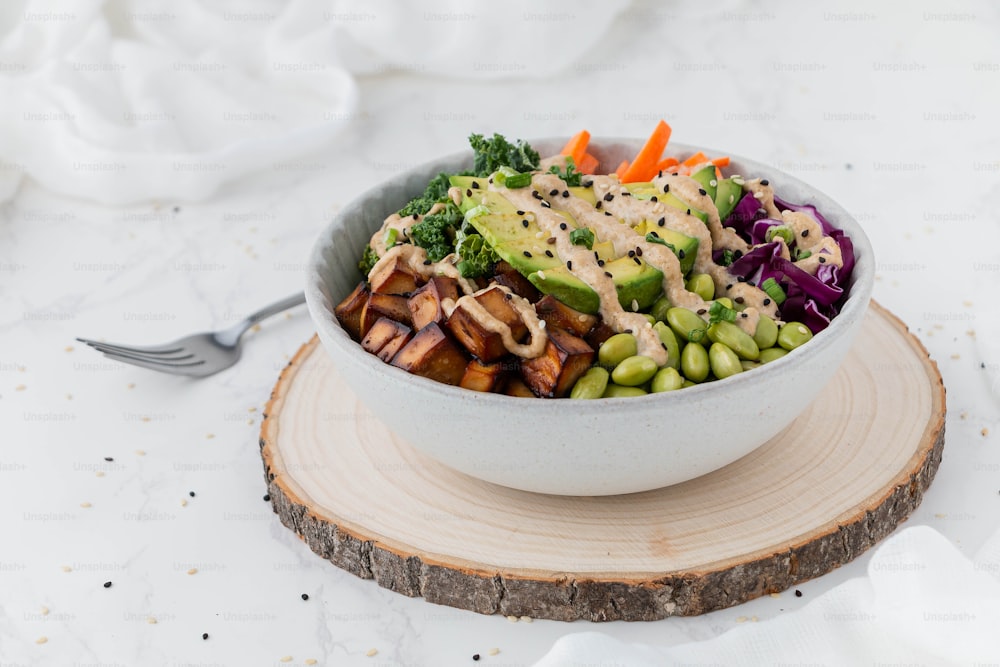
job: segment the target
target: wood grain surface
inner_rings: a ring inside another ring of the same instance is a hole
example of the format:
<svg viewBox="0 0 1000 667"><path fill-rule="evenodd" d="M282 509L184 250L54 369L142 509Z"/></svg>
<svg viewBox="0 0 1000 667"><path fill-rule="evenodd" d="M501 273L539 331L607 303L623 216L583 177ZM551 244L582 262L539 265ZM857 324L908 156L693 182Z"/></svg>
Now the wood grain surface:
<svg viewBox="0 0 1000 667"><path fill-rule="evenodd" d="M709 475L664 489L620 496L569 497L534 494L493 485L459 473L425 456L394 435L365 409L341 380L316 338L304 345L278 379L262 425L260 443L267 485L275 513L319 556L348 571L400 593L471 611L564 620L653 620L673 615L694 615L738 604L824 574L856 557L892 531L919 504L940 463L944 441L945 390L935 363L903 323L873 302L856 343L840 370L814 403L791 426L753 453Z"/></svg>

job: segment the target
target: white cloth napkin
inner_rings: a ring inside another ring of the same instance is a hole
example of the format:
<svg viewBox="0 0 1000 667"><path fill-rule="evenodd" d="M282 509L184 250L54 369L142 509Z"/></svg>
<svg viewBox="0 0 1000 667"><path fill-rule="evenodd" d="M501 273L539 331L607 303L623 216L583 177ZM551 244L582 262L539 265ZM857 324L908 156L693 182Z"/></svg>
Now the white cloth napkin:
<svg viewBox="0 0 1000 667"><path fill-rule="evenodd" d="M880 664L966 665L994 663L1000 656L1000 529L991 537L971 562L938 532L927 526L914 526L889 537L872 556L866 577L852 579L819 597L796 612L763 622L743 624L712 639L664 648L624 643L600 632L583 632L562 637L535 667L566 667L574 665L623 665L645 667L691 664L753 665L794 664L852 665Z"/></svg>
<svg viewBox="0 0 1000 667"><path fill-rule="evenodd" d="M207 197L223 184L264 169L280 170L284 164L330 151L338 135L351 123L359 99L355 76L399 71L455 77L495 78L548 76L570 64L596 42L629 0L580 0L555 20L558 10L526 0L471 4L452 0L414 3L403 0L262 0L258 2L194 0L170 3L148 0L4 0L0 12L0 202L13 194L25 173L52 190L115 205L160 198L193 200Z"/></svg>

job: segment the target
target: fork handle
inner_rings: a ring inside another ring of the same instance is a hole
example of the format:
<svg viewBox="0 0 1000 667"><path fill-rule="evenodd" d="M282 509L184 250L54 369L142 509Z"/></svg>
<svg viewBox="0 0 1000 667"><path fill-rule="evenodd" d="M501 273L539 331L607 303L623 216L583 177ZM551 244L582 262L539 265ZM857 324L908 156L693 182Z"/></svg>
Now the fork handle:
<svg viewBox="0 0 1000 667"><path fill-rule="evenodd" d="M305 303L305 297L304 292L300 292L262 308L251 314L241 321L226 331L227 336L232 338L231 344L233 344L251 327L261 321L272 316L295 306Z"/></svg>

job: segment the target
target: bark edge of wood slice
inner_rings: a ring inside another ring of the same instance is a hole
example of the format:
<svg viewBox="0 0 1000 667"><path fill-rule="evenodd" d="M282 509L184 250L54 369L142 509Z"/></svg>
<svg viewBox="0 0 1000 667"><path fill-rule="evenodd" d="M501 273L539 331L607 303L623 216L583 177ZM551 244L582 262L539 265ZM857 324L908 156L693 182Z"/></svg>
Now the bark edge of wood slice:
<svg viewBox="0 0 1000 667"><path fill-rule="evenodd" d="M360 405L338 377L315 336L301 348L280 375L265 411L260 438L265 477L274 513L318 555L345 570L401 594L476 612L564 620L655 620L674 615L695 615L730 607L819 576L849 562L892 532L920 503L940 464L944 444L945 388L936 364L904 323L873 301L854 347L819 399L786 430L745 458L701 478L656 491L599 498L544 496L500 487L457 473L399 441ZM834 439L804 439L805 421L815 423L837 423ZM770 473L792 475L776 484Z"/></svg>

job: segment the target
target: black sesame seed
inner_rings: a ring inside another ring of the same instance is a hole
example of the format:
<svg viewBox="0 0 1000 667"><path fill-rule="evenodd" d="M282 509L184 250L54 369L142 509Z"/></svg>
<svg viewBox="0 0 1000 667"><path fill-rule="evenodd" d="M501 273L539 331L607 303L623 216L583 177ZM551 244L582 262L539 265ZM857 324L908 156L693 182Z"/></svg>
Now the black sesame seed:
<svg viewBox="0 0 1000 667"><path fill-rule="evenodd" d="M610 278L613 278L613 275L609 272L605 271L604 274L606 276Z"/></svg>
<svg viewBox="0 0 1000 667"><path fill-rule="evenodd" d="M479 183L477 181L473 181L471 185L472 189L479 189L480 187Z"/></svg>
<svg viewBox="0 0 1000 667"><path fill-rule="evenodd" d="M432 263L430 259L425 259L427 260L424 260L423 264L427 266L431 265Z"/></svg>
<svg viewBox="0 0 1000 667"><path fill-rule="evenodd" d="M707 309L703 308L697 310L697 314L701 315L706 313L707 311Z"/></svg>
<svg viewBox="0 0 1000 667"><path fill-rule="evenodd" d="M650 197L650 201L655 202L659 201L658 200L657 196L654 195Z"/></svg>
<svg viewBox="0 0 1000 667"><path fill-rule="evenodd" d="M626 328L623 333L633 334L633 330L629 328Z"/></svg>
<svg viewBox="0 0 1000 667"><path fill-rule="evenodd" d="M564 190L561 194L563 198L567 198L571 195L570 194L568 190Z"/></svg>
<svg viewBox="0 0 1000 667"><path fill-rule="evenodd" d="M546 256L551 258L553 257L553 253L549 250L546 250L545 253Z"/></svg>
<svg viewBox="0 0 1000 667"><path fill-rule="evenodd" d="M800 590L796 589L794 593L796 597L802 597L803 594L802 593Z"/></svg>
<svg viewBox="0 0 1000 667"><path fill-rule="evenodd" d="M548 237L546 240L547 244L554 244L557 242L556 241L555 237Z"/></svg>
<svg viewBox="0 0 1000 667"><path fill-rule="evenodd" d="M765 298L762 302L764 306L770 305L771 301L771 299L769 298Z"/></svg>
<svg viewBox="0 0 1000 667"><path fill-rule="evenodd" d="M558 189L551 189L549 193L550 196L555 196L559 194L559 193Z"/></svg>
<svg viewBox="0 0 1000 667"><path fill-rule="evenodd" d="M546 208L551 208L551 206L548 202L543 200L544 201L541 201L540 205Z"/></svg>
<svg viewBox="0 0 1000 667"><path fill-rule="evenodd" d="M529 227L530 223L530 221L526 219L522 219L522 226L525 228Z"/></svg>
<svg viewBox="0 0 1000 667"><path fill-rule="evenodd" d="M104 460L107 462L112 462L114 461L113 457L104 457Z"/></svg>
<svg viewBox="0 0 1000 667"><path fill-rule="evenodd" d="M666 344L661 342L661 347L666 350L668 349L666 345Z"/></svg>
<svg viewBox="0 0 1000 667"><path fill-rule="evenodd" d="M516 213L519 216L523 216L525 213L525 211L521 210L517 210Z"/></svg>
<svg viewBox="0 0 1000 667"><path fill-rule="evenodd" d="M189 491L189 496L191 497L195 497L196 495L194 491Z"/></svg>
<svg viewBox="0 0 1000 667"><path fill-rule="evenodd" d="M613 215L609 212L605 211L604 215L610 217Z"/></svg>
<svg viewBox="0 0 1000 667"><path fill-rule="evenodd" d="M821 263L825 263L825 261L826 261L824 257L821 256L818 258L818 262Z"/></svg>
<svg viewBox="0 0 1000 667"><path fill-rule="evenodd" d="M634 262L638 265L642 265L642 261L637 257L633 256L632 258Z"/></svg>
<svg viewBox="0 0 1000 667"><path fill-rule="evenodd" d="M801 237L806 238L804 237L808 237L809 233L809 231L808 229L804 229L801 233Z"/></svg>
<svg viewBox="0 0 1000 667"><path fill-rule="evenodd" d="M622 197L623 196L632 196L632 193L629 191L625 190L620 193Z"/></svg>
<svg viewBox="0 0 1000 667"><path fill-rule="evenodd" d="M660 238L658 234L655 230L651 231L648 233L653 236L655 238Z"/></svg>
<svg viewBox="0 0 1000 667"><path fill-rule="evenodd" d="M209 638L209 634L207 633L203 633L202 635L202 639L205 640L206 640Z"/></svg>
<svg viewBox="0 0 1000 667"><path fill-rule="evenodd" d="M414 220L418 220L419 218L419 214L414 213L412 216L412 217Z"/></svg>
<svg viewBox="0 0 1000 667"><path fill-rule="evenodd" d="M600 261L600 257L597 251L594 251L593 253L595 260Z"/></svg>
<svg viewBox="0 0 1000 667"><path fill-rule="evenodd" d="M642 251L641 247L637 247L635 251L637 256L642 256Z"/></svg>
<svg viewBox="0 0 1000 667"><path fill-rule="evenodd" d="M476 653L478 654L473 654L472 658L474 662L480 660L480 654Z"/></svg>
<svg viewBox="0 0 1000 667"><path fill-rule="evenodd" d="M686 255L685 251L683 249L679 249L677 253L678 258L680 259L684 259Z"/></svg>
<svg viewBox="0 0 1000 667"><path fill-rule="evenodd" d="M733 286L733 284L728 284L725 288L726 291L731 290Z"/></svg>
<svg viewBox="0 0 1000 667"><path fill-rule="evenodd" d="M106 581L105 583L104 581L103 587L107 589L112 587L112 582L110 581Z"/></svg>
<svg viewBox="0 0 1000 667"><path fill-rule="evenodd" d="M734 299L735 303L739 304L743 304L745 300L743 296L739 296Z"/></svg>
<svg viewBox="0 0 1000 667"><path fill-rule="evenodd" d="M532 254L528 251L523 251L523 255L528 258L532 258Z"/></svg>
<svg viewBox="0 0 1000 667"><path fill-rule="evenodd" d="M572 261L567 261L566 264L568 270L572 270Z"/></svg>
<svg viewBox="0 0 1000 667"><path fill-rule="evenodd" d="M769 180L765 179L763 179L759 182L762 186L766 186L769 185Z"/></svg>
<svg viewBox="0 0 1000 667"><path fill-rule="evenodd" d="M707 195L707 191L703 188L699 188L699 194L702 195Z"/></svg>
<svg viewBox="0 0 1000 667"><path fill-rule="evenodd" d="M584 187L591 187L593 183L592 181L581 181L581 186Z"/></svg>
<svg viewBox="0 0 1000 667"><path fill-rule="evenodd" d="M532 197L536 198L537 199L543 199L538 191L532 191Z"/></svg>
<svg viewBox="0 0 1000 667"><path fill-rule="evenodd" d="M466 195L470 197L471 197L472 193L472 191L471 189L467 189L466 191Z"/></svg>
<svg viewBox="0 0 1000 667"><path fill-rule="evenodd" d="M668 193L670 188L669 184L665 184L663 187L663 191L664 193Z"/></svg>
<svg viewBox="0 0 1000 667"><path fill-rule="evenodd" d="M309 599L309 595L305 593L303 593L302 595L301 593L301 598L303 601L307 601Z"/></svg>
<svg viewBox="0 0 1000 667"><path fill-rule="evenodd" d="M628 251L628 255L631 259L631 257L635 257L636 253L635 250L630 250Z"/></svg>
<svg viewBox="0 0 1000 667"><path fill-rule="evenodd" d="M269 494L265 494L262 499L266 502L268 502L272 499L271 498Z"/></svg>
<svg viewBox="0 0 1000 667"><path fill-rule="evenodd" d="M665 225L665 217L661 217L657 222L657 225L661 227L664 227Z"/></svg>
<svg viewBox="0 0 1000 667"><path fill-rule="evenodd" d="M600 209L602 208L603 202L601 201L597 201L595 205L595 208Z"/></svg>
<svg viewBox="0 0 1000 667"><path fill-rule="evenodd" d="M737 259L741 258L743 256L743 252L740 250L735 250L733 254L734 260Z"/></svg>
<svg viewBox="0 0 1000 667"><path fill-rule="evenodd" d="M741 318L748 318L748 314L746 313L740 313Z"/></svg>
<svg viewBox="0 0 1000 667"><path fill-rule="evenodd" d="M614 199L614 195L612 193L608 193L603 197L604 201L610 202Z"/></svg>
<svg viewBox="0 0 1000 667"><path fill-rule="evenodd" d="M568 227L566 223L564 222L562 223L560 223L559 228L562 230L566 230Z"/></svg>
<svg viewBox="0 0 1000 667"><path fill-rule="evenodd" d="M691 210L689 207L686 211L687 216L688 215L691 215Z"/></svg>

